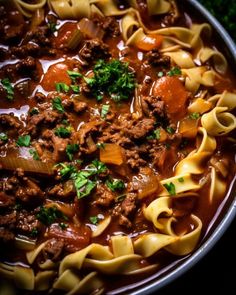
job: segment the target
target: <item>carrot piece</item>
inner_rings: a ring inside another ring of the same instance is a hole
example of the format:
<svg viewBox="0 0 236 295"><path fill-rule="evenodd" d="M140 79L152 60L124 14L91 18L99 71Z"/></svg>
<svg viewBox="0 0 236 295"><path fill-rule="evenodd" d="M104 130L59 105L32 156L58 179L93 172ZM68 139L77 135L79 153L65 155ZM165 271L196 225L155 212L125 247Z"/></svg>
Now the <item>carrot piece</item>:
<svg viewBox="0 0 236 295"><path fill-rule="evenodd" d="M55 84L58 83L64 83L68 85L68 86L71 85L71 80L67 72L69 69L67 65L63 63L56 63L58 64L51 65L48 70L45 74L44 76L41 84L43 88L47 91L51 91L55 90Z"/></svg>
<svg viewBox="0 0 236 295"><path fill-rule="evenodd" d="M159 96L165 103L167 107L167 110L170 116L173 120L178 120L183 117L186 113L186 103L188 98L188 94L180 80L176 77L171 77L167 76L159 79L157 81L154 85L152 92L153 96Z"/></svg>
<svg viewBox="0 0 236 295"><path fill-rule="evenodd" d="M115 144L105 144L103 148L100 149L100 161L105 163L108 164L120 165L123 164L124 158L122 149L119 145Z"/></svg>
<svg viewBox="0 0 236 295"><path fill-rule="evenodd" d="M68 44L68 42L72 36L75 31L76 30L78 29L77 24L78 23L74 23L68 22L64 24L60 27L60 28L58 32L58 36L54 38L54 44L55 48L59 48Z"/></svg>
<svg viewBox="0 0 236 295"><path fill-rule="evenodd" d="M182 120L181 120L179 124L178 131L180 133L186 138L195 138L197 134L198 128L198 121L200 120L195 120L190 118L186 118Z"/></svg>
<svg viewBox="0 0 236 295"><path fill-rule="evenodd" d="M161 45L163 40L163 36L159 35L151 34L147 34L149 35L146 35L140 40L136 42L136 46L141 50L145 51L149 51L155 48L159 48Z"/></svg>

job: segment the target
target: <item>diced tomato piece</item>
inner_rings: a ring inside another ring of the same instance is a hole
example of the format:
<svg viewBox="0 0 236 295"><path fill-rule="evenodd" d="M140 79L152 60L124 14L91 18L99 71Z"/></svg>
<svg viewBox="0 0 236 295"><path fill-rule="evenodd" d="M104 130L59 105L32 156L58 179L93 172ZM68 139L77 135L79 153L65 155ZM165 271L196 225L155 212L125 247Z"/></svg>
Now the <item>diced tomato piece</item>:
<svg viewBox="0 0 236 295"><path fill-rule="evenodd" d="M188 93L185 88L181 81L176 77L171 77L167 76L159 79L157 81L154 85L152 92L153 96L159 96L165 103L167 107L167 110L171 118L175 121L180 119L183 118L186 113L186 104L188 97Z"/></svg>
<svg viewBox="0 0 236 295"><path fill-rule="evenodd" d="M43 88L47 91L51 91L55 90L55 87L56 83L64 83L68 85L68 87L71 83L71 80L67 72L69 69L67 65L63 63L56 63L58 64L51 65L48 70L45 74L44 76L41 84Z"/></svg>
<svg viewBox="0 0 236 295"><path fill-rule="evenodd" d="M163 36L160 35L150 34L148 35L147 35L137 42L136 43L137 48L144 51L149 51L155 48L159 48L161 45L163 40Z"/></svg>
<svg viewBox="0 0 236 295"><path fill-rule="evenodd" d="M58 32L58 36L54 38L54 46L57 48L63 47L67 45L68 43L68 42L72 36L72 35L77 28L77 23L66 22L63 26L62 25Z"/></svg>

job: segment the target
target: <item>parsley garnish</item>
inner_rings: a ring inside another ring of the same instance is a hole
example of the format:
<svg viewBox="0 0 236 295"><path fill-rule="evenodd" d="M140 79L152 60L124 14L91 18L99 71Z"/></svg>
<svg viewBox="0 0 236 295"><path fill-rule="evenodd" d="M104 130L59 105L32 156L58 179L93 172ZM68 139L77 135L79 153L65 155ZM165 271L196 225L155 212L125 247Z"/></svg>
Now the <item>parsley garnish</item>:
<svg viewBox="0 0 236 295"><path fill-rule="evenodd" d="M189 115L190 120L191 119L196 120L200 118L200 113L196 112L192 113Z"/></svg>
<svg viewBox="0 0 236 295"><path fill-rule="evenodd" d="M8 137L7 134L1 132L0 135L0 140L4 142L7 142L8 141Z"/></svg>
<svg viewBox="0 0 236 295"><path fill-rule="evenodd" d="M79 147L79 145L77 144L68 144L66 148L66 153L70 161L74 160L73 159L73 154L78 151Z"/></svg>
<svg viewBox="0 0 236 295"><path fill-rule="evenodd" d="M70 131L69 127L60 127L56 128L54 132L56 136L57 135L59 137L63 138L67 138L71 135L71 131Z"/></svg>
<svg viewBox="0 0 236 295"><path fill-rule="evenodd" d="M17 146L25 147L29 147L30 145L31 138L30 135L27 135L23 136L19 136L17 142L16 141Z"/></svg>
<svg viewBox="0 0 236 295"><path fill-rule="evenodd" d="M64 113L64 108L62 104L62 101L60 97L55 97L52 101L52 103L53 109L58 111L62 113Z"/></svg>
<svg viewBox="0 0 236 295"><path fill-rule="evenodd" d="M164 76L164 72L161 71L157 73L157 76L160 78Z"/></svg>
<svg viewBox="0 0 236 295"><path fill-rule="evenodd" d="M30 155L32 155L33 159L36 160L40 160L40 158L36 150L32 149L29 150Z"/></svg>
<svg viewBox="0 0 236 295"><path fill-rule="evenodd" d="M106 165L102 162L100 162L100 161L96 159L92 161L91 164L86 167L86 170L90 172L91 175L94 175L104 173L107 169Z"/></svg>
<svg viewBox="0 0 236 295"><path fill-rule="evenodd" d="M75 177L74 182L77 193L78 200L79 199L89 195L96 185L96 181L93 181L88 178L91 175L87 172L85 171L81 171L77 173Z"/></svg>
<svg viewBox="0 0 236 295"><path fill-rule="evenodd" d="M147 136L147 139L155 139L159 140L160 138L160 129L158 129L154 130L151 134L152 135Z"/></svg>
<svg viewBox="0 0 236 295"><path fill-rule="evenodd" d="M133 94L135 87L135 83L134 74L130 71L128 67L128 63L123 63L118 60L113 60L109 62L106 62L100 59L96 64L93 70L94 74L93 78L88 78L84 77L84 79L88 85L91 89L93 94L97 99L97 100L101 100L105 94L109 95L113 100L118 101L129 98Z"/></svg>
<svg viewBox="0 0 236 295"><path fill-rule="evenodd" d="M59 170L59 174L64 180L69 178L74 174L77 172L74 166L71 165L67 165L63 163L60 163L55 166L56 167L60 167L61 169Z"/></svg>
<svg viewBox="0 0 236 295"><path fill-rule="evenodd" d="M47 24L52 33L56 32L57 30L56 25L57 27L57 24L53 22L48 22L48 24Z"/></svg>
<svg viewBox="0 0 236 295"><path fill-rule="evenodd" d="M59 92L63 92L67 93L68 92L70 88L67 84L63 83L56 83L55 88L56 86L56 91Z"/></svg>
<svg viewBox="0 0 236 295"><path fill-rule="evenodd" d="M170 195L176 195L176 192L175 185L171 182L169 183L164 184L165 189L166 188Z"/></svg>
<svg viewBox="0 0 236 295"><path fill-rule="evenodd" d="M106 117L109 111L110 105L102 105L101 113L101 117L102 119L106 119Z"/></svg>
<svg viewBox="0 0 236 295"><path fill-rule="evenodd" d="M36 218L44 224L48 226L55 222L58 219L68 220L68 218L59 210L55 207L49 207L49 208L41 206L40 209L39 213L37 213Z"/></svg>
<svg viewBox="0 0 236 295"><path fill-rule="evenodd" d="M78 93L76 94L80 93L80 87L77 85L71 85L70 87L74 93Z"/></svg>
<svg viewBox="0 0 236 295"><path fill-rule="evenodd" d="M9 79L7 78L3 79L2 78L1 82L5 91L6 91L7 95L7 99L9 100L13 100L14 94L14 90L12 85Z"/></svg>
<svg viewBox="0 0 236 295"><path fill-rule="evenodd" d="M178 181L181 183L185 182L184 181L184 179L185 178L182 177L178 178Z"/></svg>
<svg viewBox="0 0 236 295"><path fill-rule="evenodd" d="M106 179L106 184L109 189L114 192L114 191L119 190L123 190L125 187L125 185L123 181L119 179L108 179L107 181Z"/></svg>
<svg viewBox="0 0 236 295"><path fill-rule="evenodd" d="M182 74L181 69L177 67L173 67L167 74L169 76L181 75Z"/></svg>
<svg viewBox="0 0 236 295"><path fill-rule="evenodd" d="M169 134L171 134L175 133L175 130L171 127L167 127L166 130Z"/></svg>
<svg viewBox="0 0 236 295"><path fill-rule="evenodd" d="M67 224L61 222L60 224L59 222L59 226L62 227L60 228L64 230L69 226Z"/></svg>
<svg viewBox="0 0 236 295"><path fill-rule="evenodd" d="M39 114L39 112L38 108L35 108L35 107L31 109L29 113L30 113L31 116L37 114Z"/></svg>
<svg viewBox="0 0 236 295"><path fill-rule="evenodd" d="M73 83L75 83L77 78L82 78L83 76L81 73L73 71L69 71L69 69L67 72L69 76Z"/></svg>
<svg viewBox="0 0 236 295"><path fill-rule="evenodd" d="M91 216L89 219L92 224L97 225L99 219L98 216Z"/></svg>
<svg viewBox="0 0 236 295"><path fill-rule="evenodd" d="M30 233L30 236L34 238L39 234L37 233L39 233L37 228L33 228Z"/></svg>

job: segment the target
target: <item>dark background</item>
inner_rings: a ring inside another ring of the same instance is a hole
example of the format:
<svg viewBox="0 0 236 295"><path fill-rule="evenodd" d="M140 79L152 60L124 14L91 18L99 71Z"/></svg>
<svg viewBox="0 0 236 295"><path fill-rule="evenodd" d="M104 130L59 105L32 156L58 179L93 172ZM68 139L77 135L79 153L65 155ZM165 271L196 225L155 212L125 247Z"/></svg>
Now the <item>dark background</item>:
<svg viewBox="0 0 236 295"><path fill-rule="evenodd" d="M183 295L187 294L192 295L198 294L207 295L236 295L236 218L220 240L208 254L188 272L166 287L157 292L160 295L166 295L179 294ZM199 0L221 23L226 29L234 40L236 43L236 0Z"/></svg>

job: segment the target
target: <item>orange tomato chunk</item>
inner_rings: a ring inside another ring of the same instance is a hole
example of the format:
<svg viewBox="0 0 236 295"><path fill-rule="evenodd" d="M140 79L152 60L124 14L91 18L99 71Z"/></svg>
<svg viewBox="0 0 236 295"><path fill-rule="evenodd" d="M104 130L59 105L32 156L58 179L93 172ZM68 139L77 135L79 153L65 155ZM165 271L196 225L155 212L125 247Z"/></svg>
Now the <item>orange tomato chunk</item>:
<svg viewBox="0 0 236 295"><path fill-rule="evenodd" d="M137 48L144 51L149 51L155 48L159 48L161 46L163 39L164 38L160 35L148 34L150 35L147 35L137 42L136 43Z"/></svg>

